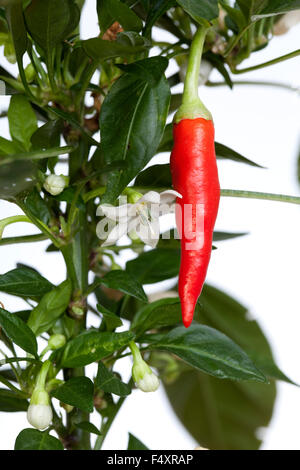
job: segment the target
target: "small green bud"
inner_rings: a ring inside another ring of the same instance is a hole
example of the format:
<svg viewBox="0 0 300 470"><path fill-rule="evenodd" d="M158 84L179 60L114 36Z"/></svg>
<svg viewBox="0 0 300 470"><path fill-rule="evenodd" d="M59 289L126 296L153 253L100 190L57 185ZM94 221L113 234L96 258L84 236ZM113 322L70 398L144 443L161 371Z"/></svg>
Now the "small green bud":
<svg viewBox="0 0 300 470"><path fill-rule="evenodd" d="M48 342L49 349L51 350L55 350L63 347L66 343L66 339L64 335L60 334L56 334L51 336Z"/></svg>

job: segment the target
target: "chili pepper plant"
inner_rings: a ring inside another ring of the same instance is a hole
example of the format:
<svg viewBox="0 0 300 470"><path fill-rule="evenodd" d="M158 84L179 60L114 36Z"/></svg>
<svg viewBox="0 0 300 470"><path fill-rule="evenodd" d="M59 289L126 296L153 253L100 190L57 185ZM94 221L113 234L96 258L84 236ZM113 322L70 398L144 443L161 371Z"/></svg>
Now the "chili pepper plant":
<svg viewBox="0 0 300 470"><path fill-rule="evenodd" d="M65 263L65 281L53 283L41 274L37 256L29 267L20 261L14 270L0 274L0 292L23 299L25 309L8 311L3 300L0 310L1 359L0 364L0 412L27 412L28 427L12 437L16 450L100 450L120 409L130 394L154 393L159 386L164 388L171 405L182 424L201 446L209 449L254 450L262 445L256 431L270 422L276 397L276 380L291 382L275 363L270 346L258 323L248 318L246 308L224 292L204 282L214 242L242 235L214 231L220 196L247 197L299 203L298 197L220 189L215 158L232 160L237 164L260 166L222 143L214 142L213 116L202 103L198 85L232 87L243 83L234 76L299 56L299 49L251 67L243 67L243 61L269 45L276 31L288 30L287 18L299 14L300 0L236 0L100 0L93 2L100 27L96 37L82 39L80 31L85 0L1 0L0 5L0 44L5 47L0 69L1 89L10 95L9 106L0 114L0 197L15 207L16 215L0 220L0 253L7 245L20 244L34 246L37 254L45 248L50 258L55 251ZM33 235L6 236L6 226L26 222L32 226ZM177 228L168 232L161 230L160 215L176 212ZM144 287L168 280L172 289L146 296ZM129 435L128 450L146 449L142 436ZM152 159L163 152L172 153L171 164L153 164ZM118 371L119 361L126 357L128 366L123 378ZM215 69L219 72L220 82L212 82L209 75ZM10 139L4 137L5 121L9 124ZM186 224L191 226L189 234L183 233Z"/></svg>

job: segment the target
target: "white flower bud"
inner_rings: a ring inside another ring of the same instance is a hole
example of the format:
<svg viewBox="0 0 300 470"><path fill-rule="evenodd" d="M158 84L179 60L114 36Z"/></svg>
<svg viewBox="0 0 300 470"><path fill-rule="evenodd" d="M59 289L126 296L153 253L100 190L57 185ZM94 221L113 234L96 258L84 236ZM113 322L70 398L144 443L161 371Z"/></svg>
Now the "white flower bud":
<svg viewBox="0 0 300 470"><path fill-rule="evenodd" d="M51 407L48 405L29 405L27 413L27 419L30 424L37 429L42 431L43 430L47 428L51 423L53 416Z"/></svg>
<svg viewBox="0 0 300 470"><path fill-rule="evenodd" d="M31 401L27 411L27 419L30 424L37 429L42 430L46 429L51 423L53 416L48 393L44 390L35 390L32 395Z"/></svg>
<svg viewBox="0 0 300 470"><path fill-rule="evenodd" d="M44 187L48 193L49 193L54 196L58 195L62 193L66 186L66 180L63 175L58 175L50 174L46 179L44 183Z"/></svg>
<svg viewBox="0 0 300 470"><path fill-rule="evenodd" d="M146 373L143 378L139 380L136 384L138 388L144 392L155 392L159 387L160 383L158 378L151 370L151 373Z"/></svg>
<svg viewBox="0 0 300 470"><path fill-rule="evenodd" d="M144 360L139 360L134 362L132 369L132 375L137 387L144 392L155 392L158 388L160 383L158 378L153 372Z"/></svg>

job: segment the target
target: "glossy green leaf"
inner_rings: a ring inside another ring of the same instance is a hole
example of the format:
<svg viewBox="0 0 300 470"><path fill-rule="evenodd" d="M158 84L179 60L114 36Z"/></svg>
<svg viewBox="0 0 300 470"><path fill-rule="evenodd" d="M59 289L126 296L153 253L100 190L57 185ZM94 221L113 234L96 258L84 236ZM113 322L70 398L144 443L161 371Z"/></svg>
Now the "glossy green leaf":
<svg viewBox="0 0 300 470"><path fill-rule="evenodd" d="M178 275L180 263L180 249L171 250L167 249L159 248L141 254L135 259L127 262L126 269L129 274L139 280L140 283L145 284L150 284L173 278Z"/></svg>
<svg viewBox="0 0 300 470"><path fill-rule="evenodd" d="M21 431L17 437L15 444L15 450L64 450L62 443L56 438L52 436L46 431L42 432L32 428L28 428Z"/></svg>
<svg viewBox="0 0 300 470"><path fill-rule="evenodd" d="M58 119L49 121L45 124L37 129L35 133L31 137L32 146L34 150L39 149L48 149L55 148L59 147L60 143L60 136L63 129L63 122Z"/></svg>
<svg viewBox="0 0 300 470"><path fill-rule="evenodd" d="M266 17L282 14L295 10L300 9L300 0L266 0L260 3L256 9L256 14L253 15L252 18L254 20Z"/></svg>
<svg viewBox="0 0 300 470"><path fill-rule="evenodd" d="M100 27L102 34L116 21L122 26L124 30L130 31L134 31L138 32L143 28L143 24L139 17L124 3L119 0L97 0L97 9Z"/></svg>
<svg viewBox="0 0 300 470"><path fill-rule="evenodd" d="M245 352L229 338L222 333L205 325L192 324L187 330L184 326L179 326L168 333L156 343L150 345L151 349L155 349L167 351L176 355L193 367L206 373L222 379L241 380L249 381L266 382L265 376L259 371Z"/></svg>
<svg viewBox="0 0 300 470"><path fill-rule="evenodd" d="M89 433L99 435L97 436L101 436L101 434L97 427L91 423L87 421L82 421L84 422L76 423L76 428L80 429Z"/></svg>
<svg viewBox="0 0 300 470"><path fill-rule="evenodd" d="M0 411L3 412L22 412L27 411L28 405L28 404L27 400L20 398L20 396L16 393L10 390L4 389L0 389Z"/></svg>
<svg viewBox="0 0 300 470"><path fill-rule="evenodd" d="M27 98L23 95L15 95L11 97L8 113L9 126L10 132L12 139L22 145L26 151L30 150L31 146L31 137L37 128L37 119L35 114ZM23 118L26 116L26 119Z"/></svg>
<svg viewBox="0 0 300 470"><path fill-rule="evenodd" d="M62 41L68 37L77 26L79 19L79 10L73 0L32 0L30 4L25 11L25 17L27 26L30 33L33 38L41 48L45 50L48 54Z"/></svg>
<svg viewBox="0 0 300 470"><path fill-rule="evenodd" d="M111 393L120 396L126 396L131 393L131 389L129 385L121 381L113 372L106 368L104 364L100 361L98 365L98 369L97 374L95 381L95 386L100 389L107 393Z"/></svg>
<svg viewBox="0 0 300 470"><path fill-rule="evenodd" d="M177 324L181 322L181 306L179 298L175 297L176 298L166 298L155 301L145 306L137 312L132 323L131 328L139 335L147 331L152 329L156 329L167 326L172 326Z"/></svg>
<svg viewBox="0 0 300 470"><path fill-rule="evenodd" d="M138 61L126 65L122 64L116 65L125 72L135 76L141 80L147 82L151 86L156 86L159 82L163 74L168 66L168 59L160 56L156 56Z"/></svg>
<svg viewBox="0 0 300 470"><path fill-rule="evenodd" d="M27 297L39 297L48 292L53 288L53 285L36 271L25 267L12 270L0 276L0 291L13 295Z"/></svg>
<svg viewBox="0 0 300 470"><path fill-rule="evenodd" d="M247 233L234 233L226 232L214 231L213 237L213 241L216 242L228 240L247 235Z"/></svg>
<svg viewBox="0 0 300 470"><path fill-rule="evenodd" d="M210 21L218 17L219 13L218 4L218 0L177 0L177 2L192 18L201 23L203 19Z"/></svg>
<svg viewBox="0 0 300 470"><path fill-rule="evenodd" d="M62 367L78 367L86 365L99 360L128 345L130 341L134 338L134 334L130 332L116 333L104 332L104 333L92 330L84 333L74 338L68 342L64 350L61 363Z"/></svg>
<svg viewBox="0 0 300 470"><path fill-rule="evenodd" d="M140 440L130 433L129 434L129 438L128 443L127 450L134 450L138 451L145 450L149 450Z"/></svg>
<svg viewBox="0 0 300 470"><path fill-rule="evenodd" d="M35 356L36 356L37 352L37 343L36 338L31 329L27 326L25 322L16 315L12 314L1 308L0 309L0 324L8 338L15 344L17 345L25 351Z"/></svg>
<svg viewBox="0 0 300 470"><path fill-rule="evenodd" d="M147 16L144 31L145 36L149 36L152 28L156 21L172 7L176 6L176 1L174 0L158 0L154 2L153 1L151 7Z"/></svg>
<svg viewBox="0 0 300 470"><path fill-rule="evenodd" d="M141 53L150 48L151 44L144 38L138 34L133 32L124 32L119 34L118 35L116 41L110 41L104 40L98 37L83 41L83 46L86 53L95 60L101 61L117 57L127 57Z"/></svg>
<svg viewBox="0 0 300 470"><path fill-rule="evenodd" d="M257 450L262 442L256 434L263 428L267 427L271 419L276 395L276 388L274 383L266 385L266 384L239 382L217 379L194 369L187 369L175 381L164 384L170 402L176 414L186 429L202 447L214 450Z"/></svg>
<svg viewBox="0 0 300 470"><path fill-rule="evenodd" d="M56 398L62 402L76 407L80 409L89 413L93 412L93 402L94 386L91 380L87 377L81 376L83 377L74 377L70 379L66 382L57 388L52 394L53 397Z"/></svg>
<svg viewBox="0 0 300 470"><path fill-rule="evenodd" d="M0 166L6 164L17 161L24 160L39 160L47 158L57 157L57 156L73 152L76 148L72 146L66 146L64 147L60 147L49 149L44 149L21 153L9 155L4 157L0 158ZM16 163L19 164L19 162Z"/></svg>
<svg viewBox="0 0 300 470"><path fill-rule="evenodd" d="M41 220L46 226L49 223L51 216L48 206L44 200L40 195L40 194L36 188L34 188L34 190L26 197L25 201L25 205L32 215L34 215L37 219Z"/></svg>
<svg viewBox="0 0 300 470"><path fill-rule="evenodd" d="M117 328L123 325L123 323L119 316L109 310L100 304L97 304L97 310L101 313L106 324L107 329L108 331L112 331Z"/></svg>
<svg viewBox="0 0 300 470"><path fill-rule="evenodd" d="M260 168L264 168L263 167L256 163L243 156L237 152L226 146L222 144L216 142L215 145L217 159L226 159L235 161L241 163Z"/></svg>
<svg viewBox="0 0 300 470"><path fill-rule="evenodd" d="M157 164L147 168L138 175L135 181L135 186L143 188L143 187L150 188L171 188L172 184L170 168L170 164Z"/></svg>
<svg viewBox="0 0 300 470"><path fill-rule="evenodd" d="M271 349L257 322L249 318L247 309L237 301L220 290L206 284L199 299L200 310L197 319L201 324L205 324L219 330L228 336L234 341L243 349L262 372L271 379L276 379L285 381L289 383L293 383L286 375L281 372L275 363L273 358Z"/></svg>
<svg viewBox="0 0 300 470"><path fill-rule="evenodd" d="M32 311L28 321L28 325L37 336L50 329L51 327L56 321L65 311L70 301L72 285L71 287L71 281L67 280L44 295L39 303Z"/></svg>
<svg viewBox="0 0 300 470"><path fill-rule="evenodd" d="M21 78L26 87L26 82L25 75L23 67L23 57L27 49L28 40L27 37L27 33L24 20L22 0L16 0L13 2L8 2L8 5L6 5L6 14L13 42L13 46L17 61Z"/></svg>
<svg viewBox="0 0 300 470"><path fill-rule="evenodd" d="M6 139L2 137L0 137L0 156L16 153L20 150L20 149L17 143Z"/></svg>
<svg viewBox="0 0 300 470"><path fill-rule="evenodd" d="M107 184L107 191L101 201L108 203L112 203L124 188L152 158L156 151L162 136L168 112L170 91L166 80L163 76L157 85L153 86L131 74L125 74L114 84L103 103L100 117L101 137L102 150L107 164L117 160L125 160L128 167L121 172L112 172Z"/></svg>
<svg viewBox="0 0 300 470"><path fill-rule="evenodd" d="M144 302L147 302L147 297L144 291L142 286L133 275L128 274L128 272L120 270L111 271L99 280L100 283L109 288L118 290L126 294L134 297Z"/></svg>

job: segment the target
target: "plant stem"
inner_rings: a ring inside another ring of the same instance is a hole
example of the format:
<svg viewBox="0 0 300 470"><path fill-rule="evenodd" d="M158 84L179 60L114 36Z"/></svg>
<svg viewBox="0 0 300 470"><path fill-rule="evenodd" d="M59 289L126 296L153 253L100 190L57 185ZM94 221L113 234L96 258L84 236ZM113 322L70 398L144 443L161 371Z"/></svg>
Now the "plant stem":
<svg viewBox="0 0 300 470"><path fill-rule="evenodd" d="M124 397L120 397L112 413L104 424L102 425L101 430L101 436L98 436L94 448L94 450L101 450L102 447L105 439L115 419L123 404L127 397L125 395ZM131 378L128 383L129 387L133 385L133 382Z"/></svg>
<svg viewBox="0 0 300 470"><path fill-rule="evenodd" d="M275 87L285 89L289 91L297 91L297 88L292 86L292 85L285 83L266 81L258 81L237 80L232 82L234 86L239 85L249 85L258 86ZM208 81L205 85L209 87L215 87L228 86L227 83L222 81L218 82L212 82Z"/></svg>
<svg viewBox="0 0 300 470"><path fill-rule="evenodd" d="M295 57L299 55L300 55L300 49L299 49L290 53L260 64L239 70L233 67L231 67L231 72L235 74L240 74L249 72L257 70L263 68L268 67L281 62Z"/></svg>
<svg viewBox="0 0 300 470"><path fill-rule="evenodd" d="M265 193L250 191L223 189L221 192L221 196L226 197L246 198L255 199L274 201L289 203L300 205L300 197L287 195L269 193Z"/></svg>
<svg viewBox="0 0 300 470"><path fill-rule="evenodd" d="M38 234L36 235L31 235L16 237L7 237L0 240L0 246L2 246L14 244L29 243L47 240L48 238L46 235L42 234Z"/></svg>

